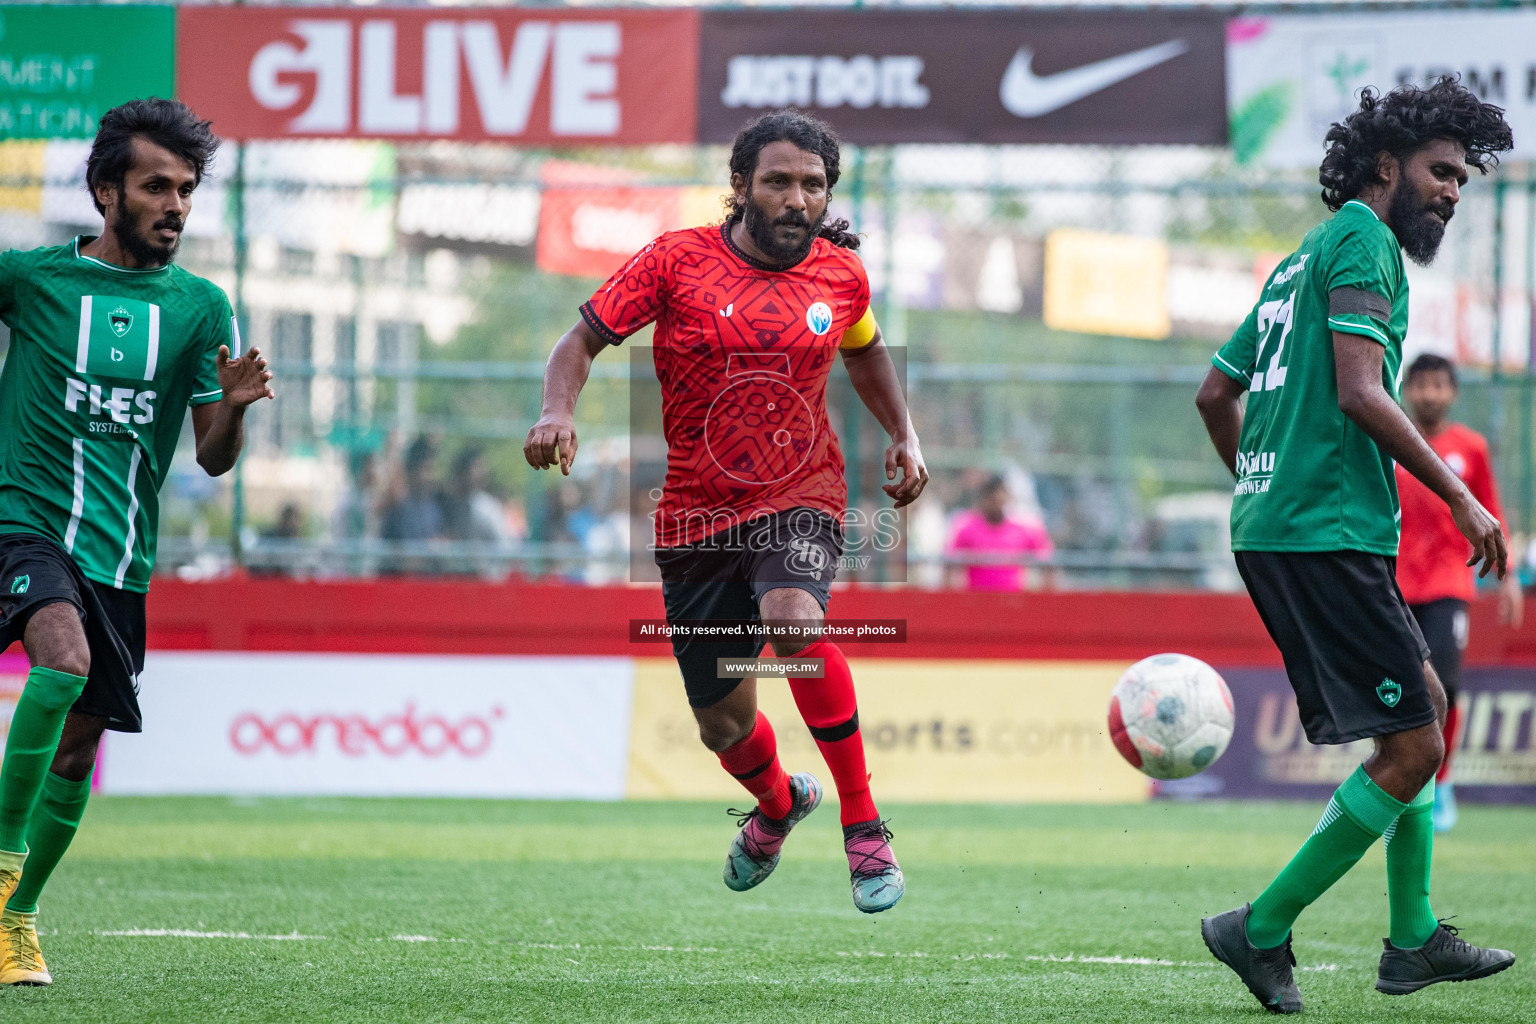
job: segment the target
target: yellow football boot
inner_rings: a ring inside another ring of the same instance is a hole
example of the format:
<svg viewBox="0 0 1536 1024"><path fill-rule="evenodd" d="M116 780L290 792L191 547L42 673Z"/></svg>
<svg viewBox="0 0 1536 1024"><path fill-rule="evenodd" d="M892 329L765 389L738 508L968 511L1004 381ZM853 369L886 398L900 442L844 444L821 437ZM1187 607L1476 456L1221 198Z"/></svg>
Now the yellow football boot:
<svg viewBox="0 0 1536 1024"><path fill-rule="evenodd" d="M0 913L0 986L19 985L44 986L51 984L52 979L41 954L36 931L36 913L22 913L7 909Z"/></svg>
<svg viewBox="0 0 1536 1024"><path fill-rule="evenodd" d="M0 850L0 906L10 899L18 887L27 854Z"/></svg>

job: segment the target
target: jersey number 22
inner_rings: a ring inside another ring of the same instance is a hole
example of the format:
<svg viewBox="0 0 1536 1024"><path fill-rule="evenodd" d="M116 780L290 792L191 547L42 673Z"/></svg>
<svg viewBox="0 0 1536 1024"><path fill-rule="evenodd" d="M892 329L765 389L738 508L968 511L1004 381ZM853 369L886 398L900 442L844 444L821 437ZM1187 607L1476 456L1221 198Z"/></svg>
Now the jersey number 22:
<svg viewBox="0 0 1536 1024"><path fill-rule="evenodd" d="M1250 389L1252 393L1278 389L1285 383L1287 368L1280 364L1292 325L1291 321L1294 308L1295 297L1293 293L1283 300L1277 299L1261 303L1257 309L1257 329L1259 337L1255 358L1255 369ZM1273 349L1267 368L1264 367L1264 355L1272 343Z"/></svg>

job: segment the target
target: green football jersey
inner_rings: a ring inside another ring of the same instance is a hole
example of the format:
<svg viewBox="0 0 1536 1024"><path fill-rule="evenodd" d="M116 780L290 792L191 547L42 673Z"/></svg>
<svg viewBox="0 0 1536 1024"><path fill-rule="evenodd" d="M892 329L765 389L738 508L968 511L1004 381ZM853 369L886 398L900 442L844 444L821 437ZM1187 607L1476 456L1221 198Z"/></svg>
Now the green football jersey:
<svg viewBox="0 0 1536 1024"><path fill-rule="evenodd" d="M1366 204L1351 200L1330 219L1309 232L1298 249L1279 264L1266 283L1255 309L1211 362L1248 388L1231 519L1233 551L1356 551L1395 556L1398 550L1400 514L1392 460L1339 407L1332 337L1334 331L1364 336L1384 346L1383 386L1396 399L1408 313L1408 289L1400 247L1392 232Z"/></svg>
<svg viewBox="0 0 1536 1024"><path fill-rule="evenodd" d="M238 352L237 330L227 298L219 287L174 265L152 269L129 269L81 255L81 238L60 247L0 253L0 318L13 330L0 387L0 533L30 533L50 538L66 548L87 578L121 589L146 592L155 558L158 520L158 491L168 473L188 407L221 399L215 360L219 344Z"/></svg>

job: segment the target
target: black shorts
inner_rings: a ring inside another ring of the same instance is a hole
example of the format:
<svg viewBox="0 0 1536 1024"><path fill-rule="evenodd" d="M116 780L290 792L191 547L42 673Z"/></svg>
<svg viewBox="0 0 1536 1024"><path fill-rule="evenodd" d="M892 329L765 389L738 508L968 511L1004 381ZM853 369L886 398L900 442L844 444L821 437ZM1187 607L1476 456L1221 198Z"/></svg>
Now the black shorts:
<svg viewBox="0 0 1536 1024"><path fill-rule="evenodd" d="M124 732L142 732L137 678L144 665L146 628L144 594L115 588L86 578L72 558L55 541L29 533L0 534L0 652L21 639L34 612L49 604L63 602L72 605L80 615L89 648L90 667L86 686L71 711L106 718L108 729Z"/></svg>
<svg viewBox="0 0 1536 1024"><path fill-rule="evenodd" d="M1430 649L1430 661L1446 691L1448 706L1455 703L1462 659L1469 637L1468 602L1454 598L1446 598L1420 604L1410 605L1410 609Z"/></svg>
<svg viewBox="0 0 1536 1024"><path fill-rule="evenodd" d="M655 549L655 557L661 576L667 622L696 621L760 622L759 602L770 589L793 588L808 591L825 611L844 542L841 524L826 512L808 508L796 508L762 517L719 532L696 544ZM761 639L707 641L673 638L672 645L692 708L710 707L730 694L742 680L717 678L717 658L749 659L757 657L764 645Z"/></svg>
<svg viewBox="0 0 1536 1024"><path fill-rule="evenodd" d="M1437 720L1422 665L1431 653L1396 584L1394 558L1354 551L1292 553L1237 551L1236 564L1267 630L1281 651L1307 737L1313 744L1336 744L1419 728Z"/></svg>

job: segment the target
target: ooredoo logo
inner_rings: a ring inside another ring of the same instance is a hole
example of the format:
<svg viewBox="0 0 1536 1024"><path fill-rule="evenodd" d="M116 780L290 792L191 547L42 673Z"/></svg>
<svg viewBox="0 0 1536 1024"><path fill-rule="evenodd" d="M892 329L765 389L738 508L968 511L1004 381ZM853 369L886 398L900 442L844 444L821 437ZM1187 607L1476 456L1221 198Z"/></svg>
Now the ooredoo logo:
<svg viewBox="0 0 1536 1024"><path fill-rule="evenodd" d="M333 750L347 757L362 757L374 755L396 758L413 754L433 758L453 753L469 758L482 757L493 745L495 723L504 716L501 707L494 707L485 715L471 714L452 722L439 713L419 714L413 703L407 703L403 711L371 720L364 714L322 713L308 716L288 711L268 718L251 711L236 717L230 726L230 745L239 753L250 757L268 750L279 756L313 755Z"/></svg>

